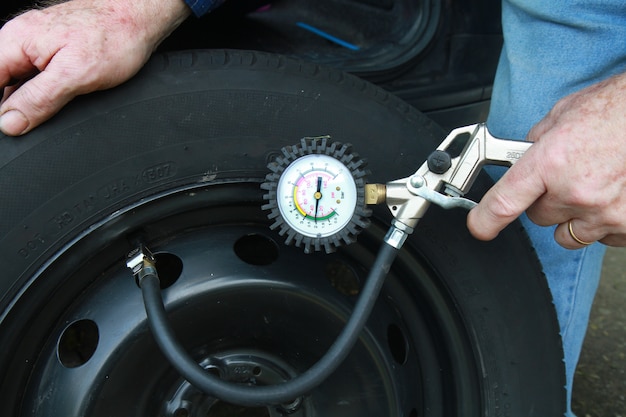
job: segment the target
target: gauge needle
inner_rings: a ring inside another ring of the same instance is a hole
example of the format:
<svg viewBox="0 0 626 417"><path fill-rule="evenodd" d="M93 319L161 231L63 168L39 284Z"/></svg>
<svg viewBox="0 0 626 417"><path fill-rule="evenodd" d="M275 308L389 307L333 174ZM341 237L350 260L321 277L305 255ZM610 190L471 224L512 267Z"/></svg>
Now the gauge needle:
<svg viewBox="0 0 626 417"><path fill-rule="evenodd" d="M320 200L322 196L321 191L322 182L322 178L321 176L317 178L317 187L316 192L314 195L316 201L315 204L315 210L314 217L316 223L317 221L317 216L319 204L319 200Z"/></svg>

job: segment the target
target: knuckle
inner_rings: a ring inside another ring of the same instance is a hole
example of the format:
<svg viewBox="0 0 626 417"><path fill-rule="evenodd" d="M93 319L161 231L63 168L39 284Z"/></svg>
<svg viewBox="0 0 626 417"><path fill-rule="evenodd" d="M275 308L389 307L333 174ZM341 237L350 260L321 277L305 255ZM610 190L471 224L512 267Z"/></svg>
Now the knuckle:
<svg viewBox="0 0 626 417"><path fill-rule="evenodd" d="M55 103L54 94L51 87L35 84L25 91L23 95L24 99L37 114L43 114L49 112L51 108L53 108Z"/></svg>
<svg viewBox="0 0 626 417"><path fill-rule="evenodd" d="M62 97L62 87L41 83L31 81L23 86L13 95L14 101L12 101L11 106L19 109L35 122L41 121L47 119L59 109L64 103Z"/></svg>
<svg viewBox="0 0 626 417"><path fill-rule="evenodd" d="M520 211L516 204L506 195L504 194L498 189L494 187L493 191L494 193L494 198L490 202L488 208L492 216L499 219L508 219L517 217L520 213Z"/></svg>
<svg viewBox="0 0 626 417"><path fill-rule="evenodd" d="M613 207L619 206L612 195L608 193L600 191L597 186L589 185L591 186L572 186L563 191L565 205L590 212L597 216L601 213L610 213Z"/></svg>
<svg viewBox="0 0 626 417"><path fill-rule="evenodd" d="M610 207L602 211L601 223L602 223L607 234L612 233L626 233L626 218L625 214L622 209L618 209L614 207Z"/></svg>

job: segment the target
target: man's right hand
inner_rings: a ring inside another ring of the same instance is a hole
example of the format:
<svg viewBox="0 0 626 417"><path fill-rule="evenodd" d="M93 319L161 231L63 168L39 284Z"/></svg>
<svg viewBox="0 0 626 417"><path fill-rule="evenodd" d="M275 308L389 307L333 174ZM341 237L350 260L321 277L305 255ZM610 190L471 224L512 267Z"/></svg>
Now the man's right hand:
<svg viewBox="0 0 626 417"><path fill-rule="evenodd" d="M590 86L559 101L544 119L532 128L527 139L535 143L504 175L485 195L478 206L471 210L468 216L468 228L475 237L482 240L491 240L506 226L526 210L529 219L540 226L558 225L555 230L555 240L562 246L569 249L579 249L592 242L598 241L611 246L626 246L626 141L623 134L626 129L626 72Z"/></svg>

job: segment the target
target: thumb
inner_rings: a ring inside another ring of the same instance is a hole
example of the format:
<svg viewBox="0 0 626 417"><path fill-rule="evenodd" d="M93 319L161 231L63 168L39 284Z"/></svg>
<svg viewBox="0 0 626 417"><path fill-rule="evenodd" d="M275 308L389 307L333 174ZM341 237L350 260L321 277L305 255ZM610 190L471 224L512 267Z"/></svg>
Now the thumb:
<svg viewBox="0 0 626 417"><path fill-rule="evenodd" d="M479 240L490 240L496 237L500 231L517 218L541 196L546 192L545 184L534 165L531 150L515 164L504 175L484 196L478 205L469 212L467 219L467 226L471 234Z"/></svg>
<svg viewBox="0 0 626 417"><path fill-rule="evenodd" d="M70 81L57 76L46 70L41 72L14 90L5 100L0 108L0 131L9 136L18 136L26 133L50 118L55 114L77 94Z"/></svg>

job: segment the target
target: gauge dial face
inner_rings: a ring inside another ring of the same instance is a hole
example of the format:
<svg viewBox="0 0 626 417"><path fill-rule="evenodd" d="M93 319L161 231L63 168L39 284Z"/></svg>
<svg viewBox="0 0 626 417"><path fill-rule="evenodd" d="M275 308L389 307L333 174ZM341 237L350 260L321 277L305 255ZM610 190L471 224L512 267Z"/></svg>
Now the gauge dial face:
<svg viewBox="0 0 626 417"><path fill-rule="evenodd" d="M355 181L349 169L340 161L330 156L321 154L310 154L299 158L292 162L284 171L278 183L277 190L277 203L282 216L287 223L296 231L305 236L314 237L326 237L339 232L349 223L355 211L357 202L357 189Z"/></svg>

